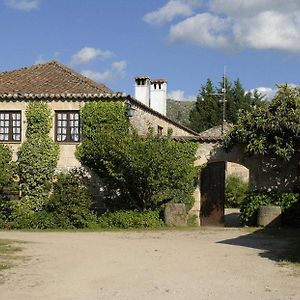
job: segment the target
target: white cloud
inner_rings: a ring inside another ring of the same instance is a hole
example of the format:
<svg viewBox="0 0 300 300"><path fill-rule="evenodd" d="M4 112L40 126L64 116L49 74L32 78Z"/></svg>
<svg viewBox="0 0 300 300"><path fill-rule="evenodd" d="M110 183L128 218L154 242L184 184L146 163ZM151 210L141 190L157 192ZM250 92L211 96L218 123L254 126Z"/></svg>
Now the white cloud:
<svg viewBox="0 0 300 300"><path fill-rule="evenodd" d="M113 80L117 78L124 77L126 74L127 61L123 60L121 61L117 61L112 63L111 68L110 70L107 70L103 72L97 72L90 70L86 70L82 71L82 74L87 77L98 82L105 82Z"/></svg>
<svg viewBox="0 0 300 300"><path fill-rule="evenodd" d="M167 4L154 11L147 14L143 17L144 21L150 24L159 25L172 21L175 17L180 16L185 16L183 17L189 16L193 14L193 7L199 5L200 0L171 0L167 2Z"/></svg>
<svg viewBox="0 0 300 300"><path fill-rule="evenodd" d="M266 99L271 100L273 98L277 91L277 89L275 89L268 87L258 87L254 89L252 89L249 91L253 94L256 90L257 91L262 95L266 97Z"/></svg>
<svg viewBox="0 0 300 300"><path fill-rule="evenodd" d="M71 59L71 63L72 65L76 65L87 64L93 60L99 57L105 59L112 57L113 54L114 53L108 50L103 51L103 50L91 47L85 47L80 50L80 51L73 55Z"/></svg>
<svg viewBox="0 0 300 300"><path fill-rule="evenodd" d="M181 90L173 90L168 93L167 98L170 99L180 101L194 101L196 100L196 96L185 96L185 92Z"/></svg>
<svg viewBox="0 0 300 300"><path fill-rule="evenodd" d="M8 7L15 9L27 11L38 9L40 4L40 0L6 0L6 2L5 2Z"/></svg>
<svg viewBox="0 0 300 300"><path fill-rule="evenodd" d="M173 41L183 41L202 46L216 48L230 48L231 44L230 39L226 34L227 31L230 25L230 20L218 17L209 13L203 13L189 18L171 27L170 32L170 39Z"/></svg>
<svg viewBox="0 0 300 300"><path fill-rule="evenodd" d="M127 62L124 60L120 61L117 61L112 63L112 68L116 70L119 74L124 75L125 75L125 70L127 66Z"/></svg>
<svg viewBox="0 0 300 300"><path fill-rule="evenodd" d="M169 21L173 21L170 27L169 36L170 40L174 42L184 42L203 47L231 50L254 49L264 50L269 49L296 53L300 53L300 1L298 0L228 0L169 0L166 5L144 16L145 21L152 24L161 24ZM174 22L176 15L185 18L179 22Z"/></svg>
<svg viewBox="0 0 300 300"><path fill-rule="evenodd" d="M35 64L42 64L47 62L47 60L42 57L44 56L40 55L39 56L34 63Z"/></svg>
<svg viewBox="0 0 300 300"><path fill-rule="evenodd" d="M95 81L100 82L109 81L114 77L113 72L109 70L110 71L100 72L96 72L89 70L86 70L82 71L82 74L87 77Z"/></svg>
<svg viewBox="0 0 300 300"><path fill-rule="evenodd" d="M274 10L284 12L289 12L296 11L300 9L300 2L297 0L253 0L249 1L241 0L230 0L232 1L224 0L211 0L209 3L210 10L216 13L223 14L243 18L247 16L253 16L261 12L265 11Z"/></svg>
<svg viewBox="0 0 300 300"><path fill-rule="evenodd" d="M274 49L286 51L296 52L300 50L300 16L299 18L300 11L296 13L284 13L273 11L264 11L252 17L246 18L235 23L233 30L236 41L242 48L269 49Z"/></svg>

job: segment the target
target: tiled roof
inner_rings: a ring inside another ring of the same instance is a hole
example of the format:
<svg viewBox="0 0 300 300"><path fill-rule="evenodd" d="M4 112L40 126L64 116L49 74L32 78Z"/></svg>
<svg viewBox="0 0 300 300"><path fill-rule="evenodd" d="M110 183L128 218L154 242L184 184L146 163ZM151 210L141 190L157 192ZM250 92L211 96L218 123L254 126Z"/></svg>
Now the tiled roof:
<svg viewBox="0 0 300 300"><path fill-rule="evenodd" d="M200 133L199 134L200 137L199 140L206 141L217 141L222 140L222 125L217 125L219 126L215 126L207 130ZM227 123L225 123L224 126L224 133L228 132L232 127L232 125Z"/></svg>
<svg viewBox="0 0 300 300"><path fill-rule="evenodd" d="M20 100L35 100L39 99L52 100L62 100L60 101L67 100L78 100L82 101L89 100L99 100L103 99L107 100L111 99L115 100L118 99L127 100L129 96L125 93L121 93L119 92L117 93L101 93L97 94L75 93L77 94L71 93L52 94L47 93L35 94L30 93L30 94L24 93L26 94L20 94L16 93L12 94L11 93L7 94L0 94L0 99L13 101Z"/></svg>
<svg viewBox="0 0 300 300"><path fill-rule="evenodd" d="M113 93L110 89L103 84L97 83L59 63L55 61L52 61L44 64L40 64L29 67L22 68L17 70L4 72L0 73L0 95L17 95L21 97L25 95L32 95L51 94L55 95L68 94L102 94Z"/></svg>

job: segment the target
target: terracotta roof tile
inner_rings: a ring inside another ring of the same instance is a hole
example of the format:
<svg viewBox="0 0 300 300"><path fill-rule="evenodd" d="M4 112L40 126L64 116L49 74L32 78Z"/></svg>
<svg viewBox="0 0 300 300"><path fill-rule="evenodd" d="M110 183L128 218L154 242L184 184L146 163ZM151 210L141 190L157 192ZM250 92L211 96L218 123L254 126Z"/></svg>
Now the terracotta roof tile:
<svg viewBox="0 0 300 300"><path fill-rule="evenodd" d="M55 61L52 61L44 64L40 64L29 67L27 67L17 70L0 73L0 94L16 94L20 95L29 94L46 94L44 93L53 94L100 94L113 93L110 89L103 84L97 83L59 63Z"/></svg>

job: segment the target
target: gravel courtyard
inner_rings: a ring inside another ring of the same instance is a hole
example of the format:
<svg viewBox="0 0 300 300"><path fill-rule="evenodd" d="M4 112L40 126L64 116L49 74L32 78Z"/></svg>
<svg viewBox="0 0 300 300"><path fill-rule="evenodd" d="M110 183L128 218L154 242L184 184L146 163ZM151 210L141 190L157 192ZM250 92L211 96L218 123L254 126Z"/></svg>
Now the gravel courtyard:
<svg viewBox="0 0 300 300"><path fill-rule="evenodd" d="M0 300L52 300L135 299L237 299L279 299L300 299L300 278L290 266L277 263L272 249L284 248L285 244L262 234L252 233L244 229L233 228L153 231L130 232L36 232L0 231L0 238L24 241L22 253L17 254L26 257L19 265L4 272L5 280L0 286Z"/></svg>

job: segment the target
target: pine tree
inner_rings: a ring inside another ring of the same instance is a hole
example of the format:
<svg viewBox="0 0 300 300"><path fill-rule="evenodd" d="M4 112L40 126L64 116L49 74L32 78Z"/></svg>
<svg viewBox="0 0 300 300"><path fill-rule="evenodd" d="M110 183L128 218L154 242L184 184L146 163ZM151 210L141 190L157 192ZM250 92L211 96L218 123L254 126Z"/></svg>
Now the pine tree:
<svg viewBox="0 0 300 300"><path fill-rule="evenodd" d="M236 124L237 122L239 109L247 111L254 105L258 106L265 105L264 97L256 90L252 96L252 92L246 92L242 85L240 80L238 79L232 84L227 77L224 78L219 82L218 87L214 87L213 83L209 78L206 83L207 84L201 86L194 108L190 111L190 128L197 132L201 132L214 126L222 124L223 114L223 102L224 82L225 80L225 96L226 100L225 105L225 120L229 123Z"/></svg>
<svg viewBox="0 0 300 300"><path fill-rule="evenodd" d="M213 126L221 124L222 120L222 110L220 100L218 95L215 95L217 92L214 87L212 82L209 78L204 86L203 84L200 90L194 107L190 113L190 126L194 131L200 132L205 130Z"/></svg>

